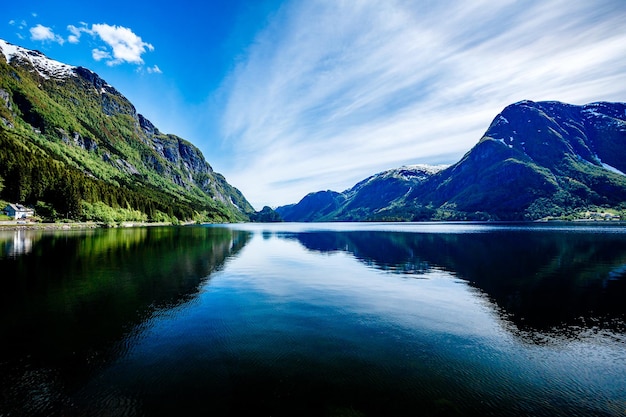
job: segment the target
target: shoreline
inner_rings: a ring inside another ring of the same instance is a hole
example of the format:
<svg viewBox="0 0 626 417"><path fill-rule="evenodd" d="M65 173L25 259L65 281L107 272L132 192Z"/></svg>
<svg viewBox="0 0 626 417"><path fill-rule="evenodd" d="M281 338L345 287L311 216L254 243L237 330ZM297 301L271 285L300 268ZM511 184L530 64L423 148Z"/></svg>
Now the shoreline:
<svg viewBox="0 0 626 417"><path fill-rule="evenodd" d="M99 222L66 222L46 223L15 221L0 221L0 231L39 230L81 230L153 227L187 226L197 224L194 222L187 222L176 225L169 222L126 222L110 224ZM622 220L596 219L576 219L572 220L550 219L541 219L532 221L446 221L410 222L344 222L347 223L434 223L467 223L493 225L494 224L555 224L559 223L563 224L594 225L600 226L603 225L626 226L626 221ZM324 222L304 222L312 224ZM283 223L301 223L299 222L280 222ZM345 223L343 222L330 222L333 223ZM213 224L211 223L200 223L203 224Z"/></svg>
<svg viewBox="0 0 626 417"><path fill-rule="evenodd" d="M144 222L123 222L119 224L110 224L98 222L78 222L56 223L38 223L9 221L0 221L0 231L29 230L76 230L95 229L118 228L146 227L169 226L173 226L172 222L156 222L152 223Z"/></svg>

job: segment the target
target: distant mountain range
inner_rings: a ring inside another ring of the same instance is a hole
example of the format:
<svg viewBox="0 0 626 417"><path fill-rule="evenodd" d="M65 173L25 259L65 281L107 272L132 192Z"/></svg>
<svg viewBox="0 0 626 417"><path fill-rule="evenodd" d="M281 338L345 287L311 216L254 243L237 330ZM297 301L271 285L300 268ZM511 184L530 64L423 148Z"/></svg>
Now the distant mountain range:
<svg viewBox="0 0 626 417"><path fill-rule="evenodd" d="M415 189L420 187L431 177L448 166L413 165L385 171L367 178L348 190L341 193L329 190L311 193L304 197L299 203L276 208L275 211L286 221L337 221L384 220L385 213L397 206L401 202Z"/></svg>
<svg viewBox="0 0 626 417"><path fill-rule="evenodd" d="M6 201L23 203L35 206L39 214L52 218L60 217L87 220L122 220L128 216L143 220L247 221L254 210L244 196L211 167L197 147L178 136L163 133L136 110L131 102L95 73L83 67L75 67L55 61L36 51L26 49L0 40L0 197Z"/></svg>
<svg viewBox="0 0 626 417"><path fill-rule="evenodd" d="M580 106L553 101L547 102L523 101L507 106L493 121L479 142L458 162L446 168L421 166L404 167L374 175L344 192L324 191L309 194L296 204L275 208L276 212L286 221L364 221L478 220L534 220L548 217L573 218L588 215L587 211L605 212L615 217L626 209L626 103L599 102Z"/></svg>

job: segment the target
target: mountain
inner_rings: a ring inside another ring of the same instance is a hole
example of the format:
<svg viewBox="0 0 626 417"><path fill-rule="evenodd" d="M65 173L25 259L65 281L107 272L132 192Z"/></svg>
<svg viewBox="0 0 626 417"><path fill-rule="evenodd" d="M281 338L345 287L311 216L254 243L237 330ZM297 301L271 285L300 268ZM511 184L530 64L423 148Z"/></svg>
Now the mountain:
<svg viewBox="0 0 626 417"><path fill-rule="evenodd" d="M0 163L0 197L8 201L24 203L37 206L39 212L54 216L88 220L102 220L132 216L145 220L176 220L235 221L247 220L254 210L239 190L230 185L223 176L215 172L197 147L178 136L163 133L136 110L132 103L113 87L89 69L71 66L51 59L39 52L19 47L0 40Z"/></svg>
<svg viewBox="0 0 626 417"><path fill-rule="evenodd" d="M392 199L387 205L378 205L373 212L369 203L380 196L382 201L390 190L384 182L380 187L364 191L358 200L352 200L350 212L357 214L351 218L341 216L345 211L334 212L323 220L534 220L547 217L569 218L588 210L626 210L626 104L601 102L579 106L554 101L544 102L521 101L506 107L493 121L479 142L458 162L415 183L404 196ZM321 218L310 212L305 219L292 216L289 206L275 209L286 220L306 221Z"/></svg>
<svg viewBox="0 0 626 417"><path fill-rule="evenodd" d="M295 204L277 207L275 210L284 221L297 221L306 222L330 220L339 220L335 215L336 212L346 200L345 195L331 190L323 191L310 193L304 197L301 201Z"/></svg>
<svg viewBox="0 0 626 417"><path fill-rule="evenodd" d="M286 221L340 221L379 220L397 220L398 203L415 189L420 187L431 177L447 166L412 165L385 171L372 176L360 182L353 187L341 193L330 191L322 191L308 194L297 204L279 207L274 210Z"/></svg>
<svg viewBox="0 0 626 417"><path fill-rule="evenodd" d="M459 161L420 189L413 192L407 200L416 205L430 205L442 211L449 209L457 216L470 216L477 213L490 218L509 220L535 219L551 216L560 216L598 206L605 206L623 209L626 196L626 103L595 103L579 106L556 102L542 102L522 101L506 107L493 121L477 145Z"/></svg>

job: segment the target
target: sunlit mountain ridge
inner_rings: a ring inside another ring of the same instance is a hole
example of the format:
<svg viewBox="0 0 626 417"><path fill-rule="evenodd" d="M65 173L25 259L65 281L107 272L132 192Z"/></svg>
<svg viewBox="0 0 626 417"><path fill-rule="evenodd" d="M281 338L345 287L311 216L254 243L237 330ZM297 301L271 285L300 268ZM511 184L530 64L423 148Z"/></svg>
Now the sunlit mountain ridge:
<svg viewBox="0 0 626 417"><path fill-rule="evenodd" d="M215 172L195 145L175 135L162 133L147 119L137 112L133 104L113 87L89 69L67 65L51 59L39 52L26 49L0 40L0 177L3 185L0 196L5 200L34 206L41 217L52 219L61 217L80 220L113 221L118 220L171 221L185 220L208 221L247 221L254 210L239 190L229 184L223 176Z"/></svg>
<svg viewBox="0 0 626 417"><path fill-rule="evenodd" d="M507 106L493 121L477 144L456 163L444 169L426 171L420 176L393 176L394 169L371 177L342 193L327 191L308 194L297 204L279 207L275 210L287 221L363 221L382 220L411 221L434 220L535 220L545 218L593 218L592 213L602 213L603 218L617 219L626 208L626 103L597 102L580 106L553 101L542 102L522 101Z"/></svg>

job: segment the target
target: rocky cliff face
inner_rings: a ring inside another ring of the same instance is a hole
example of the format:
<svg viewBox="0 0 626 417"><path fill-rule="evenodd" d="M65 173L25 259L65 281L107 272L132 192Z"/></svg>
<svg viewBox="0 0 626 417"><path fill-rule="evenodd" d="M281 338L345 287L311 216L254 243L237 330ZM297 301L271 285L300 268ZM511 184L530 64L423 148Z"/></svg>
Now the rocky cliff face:
<svg viewBox="0 0 626 417"><path fill-rule="evenodd" d="M80 67L75 67L52 60L37 51L32 51L0 41L0 115L5 129L26 139L28 146L40 148L52 156L81 170L90 176L109 183L146 187L166 192L195 206L208 202L220 210L233 213L233 218L246 219L254 210L242 194L213 169L196 146L177 136L163 133L135 109L134 105L116 89L91 70Z"/></svg>
<svg viewBox="0 0 626 417"><path fill-rule="evenodd" d="M143 163L157 170L159 174L169 178L176 185L189 189L196 186L213 197L225 202L229 202L217 185L217 181L212 178L214 171L204 157L199 149L189 142L177 136L169 134L163 134L155 127L153 123L142 115L137 113L135 107L121 94L92 71L78 66L74 71L83 88L99 99L102 110L107 116L124 115L131 117L139 140L151 148L155 152L151 154L144 154ZM124 169L128 172L129 163L123 163ZM132 168L131 172L135 173L138 169Z"/></svg>

